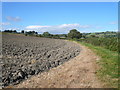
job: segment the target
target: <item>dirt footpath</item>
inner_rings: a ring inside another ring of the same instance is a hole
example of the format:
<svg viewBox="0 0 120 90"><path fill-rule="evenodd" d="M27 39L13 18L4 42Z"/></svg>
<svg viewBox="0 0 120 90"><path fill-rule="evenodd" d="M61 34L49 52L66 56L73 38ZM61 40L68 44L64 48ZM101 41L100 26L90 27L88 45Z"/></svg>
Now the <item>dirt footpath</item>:
<svg viewBox="0 0 120 90"><path fill-rule="evenodd" d="M95 72L96 74L96 67L97 69L96 61L99 60L99 56L98 58L91 50L84 46L80 45L80 46L82 49L81 53L76 57L55 68L53 68L47 72L44 72L40 74L33 76L29 79L15 86L15 88L102 88L101 84L97 78Z"/></svg>

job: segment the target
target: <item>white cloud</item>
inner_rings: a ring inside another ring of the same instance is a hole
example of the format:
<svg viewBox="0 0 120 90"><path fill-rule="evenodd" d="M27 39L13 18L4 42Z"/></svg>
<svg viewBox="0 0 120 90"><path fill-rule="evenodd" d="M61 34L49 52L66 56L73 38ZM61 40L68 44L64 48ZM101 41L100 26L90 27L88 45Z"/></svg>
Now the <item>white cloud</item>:
<svg viewBox="0 0 120 90"><path fill-rule="evenodd" d="M44 26L34 25L30 25L32 26L27 26L26 29L37 29L45 27L51 27L49 26Z"/></svg>
<svg viewBox="0 0 120 90"><path fill-rule="evenodd" d="M118 24L118 22L116 21L112 21L114 22L111 22L108 24L113 25Z"/></svg>
<svg viewBox="0 0 120 90"><path fill-rule="evenodd" d="M0 25L0 30L2 30L7 26L12 24L8 22L1 22Z"/></svg>
<svg viewBox="0 0 120 90"><path fill-rule="evenodd" d="M1 23L0 24L1 25L12 25L8 22L3 22Z"/></svg>
<svg viewBox="0 0 120 90"><path fill-rule="evenodd" d="M21 21L21 18L17 16L17 17L8 16L5 18L9 21L15 21L16 22Z"/></svg>
<svg viewBox="0 0 120 90"><path fill-rule="evenodd" d="M17 30L17 31L21 29L19 28L4 28L7 30Z"/></svg>
<svg viewBox="0 0 120 90"><path fill-rule="evenodd" d="M118 29L113 29L115 30L108 30L106 31L111 31L118 32Z"/></svg>
<svg viewBox="0 0 120 90"><path fill-rule="evenodd" d="M80 30L80 33L83 29L87 29L91 27L90 25L81 25L77 23L73 24L65 24L53 26L45 26L35 25L27 26L25 30L25 31L29 31L33 30L38 32L41 33L48 31L49 32L54 34L57 33L67 33L70 31L68 30L75 29Z"/></svg>
<svg viewBox="0 0 120 90"><path fill-rule="evenodd" d="M57 26L63 28L66 27L79 27L81 25L79 24L75 23L77 24L65 24L59 25Z"/></svg>

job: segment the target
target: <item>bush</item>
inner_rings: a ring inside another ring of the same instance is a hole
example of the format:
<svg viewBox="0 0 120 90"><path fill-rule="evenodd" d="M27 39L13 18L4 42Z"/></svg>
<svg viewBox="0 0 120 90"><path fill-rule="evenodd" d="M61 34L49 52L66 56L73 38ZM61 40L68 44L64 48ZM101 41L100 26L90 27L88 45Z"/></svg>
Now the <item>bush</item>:
<svg viewBox="0 0 120 90"><path fill-rule="evenodd" d="M90 37L92 38L80 39L80 41L92 44L92 45L99 46L103 47L112 51L118 51L118 44L120 44L120 42L118 42L118 38L117 37L105 38L106 37L102 38L103 37L99 38L95 37Z"/></svg>
<svg viewBox="0 0 120 90"><path fill-rule="evenodd" d="M61 37L58 35L52 35L52 38L59 39Z"/></svg>

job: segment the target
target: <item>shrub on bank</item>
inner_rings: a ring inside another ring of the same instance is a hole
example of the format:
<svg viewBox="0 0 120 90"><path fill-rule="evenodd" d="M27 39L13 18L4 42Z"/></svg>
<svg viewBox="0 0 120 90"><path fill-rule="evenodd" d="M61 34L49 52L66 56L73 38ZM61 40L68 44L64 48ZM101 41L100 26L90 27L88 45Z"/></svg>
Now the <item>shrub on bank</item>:
<svg viewBox="0 0 120 90"><path fill-rule="evenodd" d="M118 51L118 44L120 44L120 42L118 42L118 38L117 37L105 38L106 37L102 38L95 37L91 37L89 38L83 39L79 39L79 41L80 41L92 44L92 45L99 46L103 47L112 51Z"/></svg>

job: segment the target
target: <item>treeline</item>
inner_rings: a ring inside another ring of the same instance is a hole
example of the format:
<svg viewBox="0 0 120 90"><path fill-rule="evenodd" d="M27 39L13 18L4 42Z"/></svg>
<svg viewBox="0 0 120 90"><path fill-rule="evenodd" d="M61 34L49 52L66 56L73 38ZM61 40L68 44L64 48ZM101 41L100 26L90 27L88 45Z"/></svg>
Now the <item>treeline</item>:
<svg viewBox="0 0 120 90"><path fill-rule="evenodd" d="M15 30L6 30L2 32L14 33L17 33L17 31Z"/></svg>
<svg viewBox="0 0 120 90"><path fill-rule="evenodd" d="M70 31L68 34L52 34L48 32L43 32L43 34L38 34L38 32L32 31L26 31L22 30L21 32L17 32L16 30L8 30L2 31L8 33L13 33L24 34L26 36L32 36L43 37L48 38L61 39L70 39L77 38L78 39L82 37L82 34L78 31L75 29L73 29L71 30Z"/></svg>
<svg viewBox="0 0 120 90"><path fill-rule="evenodd" d="M37 32L33 31L27 31L27 32L23 30L20 32L15 31L17 30L6 30L2 32L15 33L20 33L25 35L26 36L32 36L43 37L47 38L62 39L69 39L76 40L82 42L89 43L96 46L100 46L110 50L112 51L116 51L120 53L120 51L118 47L119 47L120 43L119 41L118 43L118 36L119 36L117 32L108 32L107 30L107 32L87 33L81 33L77 30L75 29L71 29L73 30L70 30L68 34L50 34L49 32L45 32L42 34L38 34Z"/></svg>
<svg viewBox="0 0 120 90"><path fill-rule="evenodd" d="M26 31L22 30L21 32L17 32L16 30L5 30L1 32L10 33L23 34L26 36L30 36L43 37L48 38L61 39L66 39L67 38L67 34L50 34L49 32L45 32L42 34L38 34L38 32L32 31Z"/></svg>

